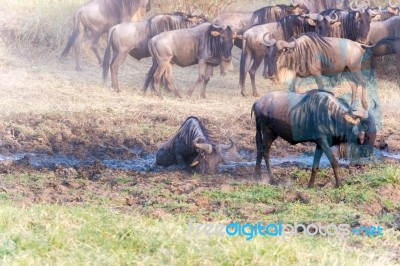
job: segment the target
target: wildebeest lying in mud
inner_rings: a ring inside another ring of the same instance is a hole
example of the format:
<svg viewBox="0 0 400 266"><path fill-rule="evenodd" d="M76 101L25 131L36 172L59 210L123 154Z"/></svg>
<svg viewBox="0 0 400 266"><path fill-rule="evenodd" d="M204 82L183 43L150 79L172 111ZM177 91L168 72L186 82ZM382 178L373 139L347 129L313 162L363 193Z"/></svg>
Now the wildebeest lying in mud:
<svg viewBox="0 0 400 266"><path fill-rule="evenodd" d="M332 166L337 186L338 188L341 184L338 174L338 163L329 147L336 145L347 143L348 151L353 157L368 157L372 154L376 136L376 127L374 118L370 113L368 118L363 119L350 113L347 107L336 98L331 93L319 90L313 90L302 94L278 91L270 93L255 102L252 108L252 114L254 111L256 122L256 137L257 155L255 171L257 176L261 176L261 165L262 157L264 157L271 185L277 183L272 173L270 165L270 149L273 142L278 136L293 145L298 143L307 142L313 142L317 145L315 150L311 176L308 187L312 187L318 170L321 157L324 151Z"/></svg>
<svg viewBox="0 0 400 266"><path fill-rule="evenodd" d="M164 166L178 165L181 167L197 167L202 175L207 174L214 174L217 172L219 164L225 162L221 156L222 152L232 148L234 144L232 140L230 140L231 143L227 145L221 144L214 144L209 132L203 125L199 118L191 116L186 119L186 120L181 126L176 135L162 145L157 151L155 165Z"/></svg>

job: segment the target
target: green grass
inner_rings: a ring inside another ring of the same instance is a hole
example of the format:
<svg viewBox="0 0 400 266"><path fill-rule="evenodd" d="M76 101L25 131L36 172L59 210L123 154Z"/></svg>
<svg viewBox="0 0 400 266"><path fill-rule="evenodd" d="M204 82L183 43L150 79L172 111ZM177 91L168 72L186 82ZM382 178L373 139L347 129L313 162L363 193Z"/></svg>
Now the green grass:
<svg viewBox="0 0 400 266"><path fill-rule="evenodd" d="M179 217L158 220L135 214L126 214L110 209L90 206L70 207L55 205L35 205L28 207L1 206L0 208L0 229L2 233L0 237L0 262L4 265L46 265L50 264L67 265L114 265L118 264L141 265L145 264L154 265L164 264L177 265L187 264L194 265L210 265L253 264L260 265L268 261L282 265L303 264L321 264L351 265L356 264L377 265L375 260L379 255L381 263L389 263L393 256L393 250L383 248L396 241L394 232L388 231L384 237L368 238L355 237L345 238L331 238L298 236L283 240L271 237L266 238L256 237L248 242L242 237L215 237L207 238L194 236L187 238L187 220ZM365 247L362 251L351 246L354 241L361 241Z"/></svg>

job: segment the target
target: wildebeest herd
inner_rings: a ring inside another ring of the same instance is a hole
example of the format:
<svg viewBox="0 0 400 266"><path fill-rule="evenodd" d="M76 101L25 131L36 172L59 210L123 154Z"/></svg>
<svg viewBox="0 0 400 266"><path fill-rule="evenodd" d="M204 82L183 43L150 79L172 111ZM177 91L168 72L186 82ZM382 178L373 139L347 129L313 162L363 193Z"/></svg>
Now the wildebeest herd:
<svg viewBox="0 0 400 266"><path fill-rule="evenodd" d="M76 11L74 19L74 29L62 54L64 58L74 46L76 70L80 70L79 57L81 44L85 31L91 31L92 49L102 67L104 81L111 70L111 87L119 92L118 71L128 54L138 60L152 56L152 65L144 79L143 91L151 87L161 99L160 87L171 90L177 98L181 96L172 79L172 68L174 64L183 67L198 64L198 79L187 93L190 97L197 86L203 84L201 97L205 99L205 90L215 66L221 65L221 73L225 74L227 64L231 61L234 44L241 49L239 87L244 97L246 74L250 74L253 96L259 96L255 81L256 71L264 60L263 76L287 84L289 92L273 92L257 100L252 107L256 122L256 175L261 176L261 163L263 156L271 183L276 183L271 170L269 152L273 141L279 136L293 145L305 141L317 143L309 186L313 185L322 153L326 154L332 166L337 186L341 183L337 172L338 162L329 148L334 145L347 144L348 155L354 158L371 156L376 136L376 126L368 98L367 85L368 79L375 79L376 58L383 55L396 54L397 64L397 81L400 86L400 7L389 0L387 8L371 7L369 1L354 2L331 0L320 1L306 0L292 0L291 5L266 6L253 12L228 12L220 14L210 22L205 14L198 10L186 13L178 12L155 15L146 20L140 21L151 8L151 0L93 0ZM234 146L233 140L230 144L216 144L198 117L189 117L182 125L177 134L158 149L155 164L162 166L179 165L183 167L199 167L201 174L214 174L222 160L221 154ZM322 76L329 76L332 86L339 84L343 73L352 87L352 99L350 104L342 102L326 91ZM304 77L314 77L319 89L300 94L298 89ZM102 61L97 49L97 44L102 34L108 32L107 47ZM371 70L368 78L362 72L362 61L371 58ZM361 86L361 107L355 107L357 88Z"/></svg>

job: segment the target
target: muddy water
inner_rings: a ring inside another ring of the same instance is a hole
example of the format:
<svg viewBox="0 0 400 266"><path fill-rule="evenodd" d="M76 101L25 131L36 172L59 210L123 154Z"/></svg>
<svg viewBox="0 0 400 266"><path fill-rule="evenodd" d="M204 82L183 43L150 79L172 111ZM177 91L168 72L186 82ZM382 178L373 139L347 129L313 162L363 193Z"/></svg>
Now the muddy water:
<svg viewBox="0 0 400 266"><path fill-rule="evenodd" d="M71 167L83 167L99 162L107 168L112 169L142 171L169 171L177 170L177 167L170 167L166 168L160 167L151 167L155 159L155 155L151 154L147 155L143 155L134 159L124 160L126 159L103 159L101 160L94 158L79 159L73 156L40 154L30 153L17 153L19 154L7 155L0 155L0 162L14 162L23 163L38 168L55 168L56 166ZM286 157L275 158L271 158L271 165L284 167L287 166L296 166L302 168L311 167L313 162L313 153L303 153L305 154L294 155ZM240 161L228 162L220 166L221 172L228 172L241 167L255 167L255 155L249 152L239 152ZM370 162L376 162L385 157L400 160L400 154L393 154L385 151L375 150L372 160L367 161ZM331 167L330 163L326 156L323 155L320 162L320 167ZM349 161L341 159L339 161L339 165L344 166L349 164Z"/></svg>

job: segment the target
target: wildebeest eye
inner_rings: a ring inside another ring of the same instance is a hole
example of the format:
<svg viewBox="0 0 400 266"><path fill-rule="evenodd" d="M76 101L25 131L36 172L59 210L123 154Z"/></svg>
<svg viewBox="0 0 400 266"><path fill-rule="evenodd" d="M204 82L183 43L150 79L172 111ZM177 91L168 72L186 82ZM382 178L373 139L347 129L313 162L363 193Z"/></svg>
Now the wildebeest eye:
<svg viewBox="0 0 400 266"><path fill-rule="evenodd" d="M369 128L370 127L366 124L365 124L361 126L363 131L367 131Z"/></svg>

